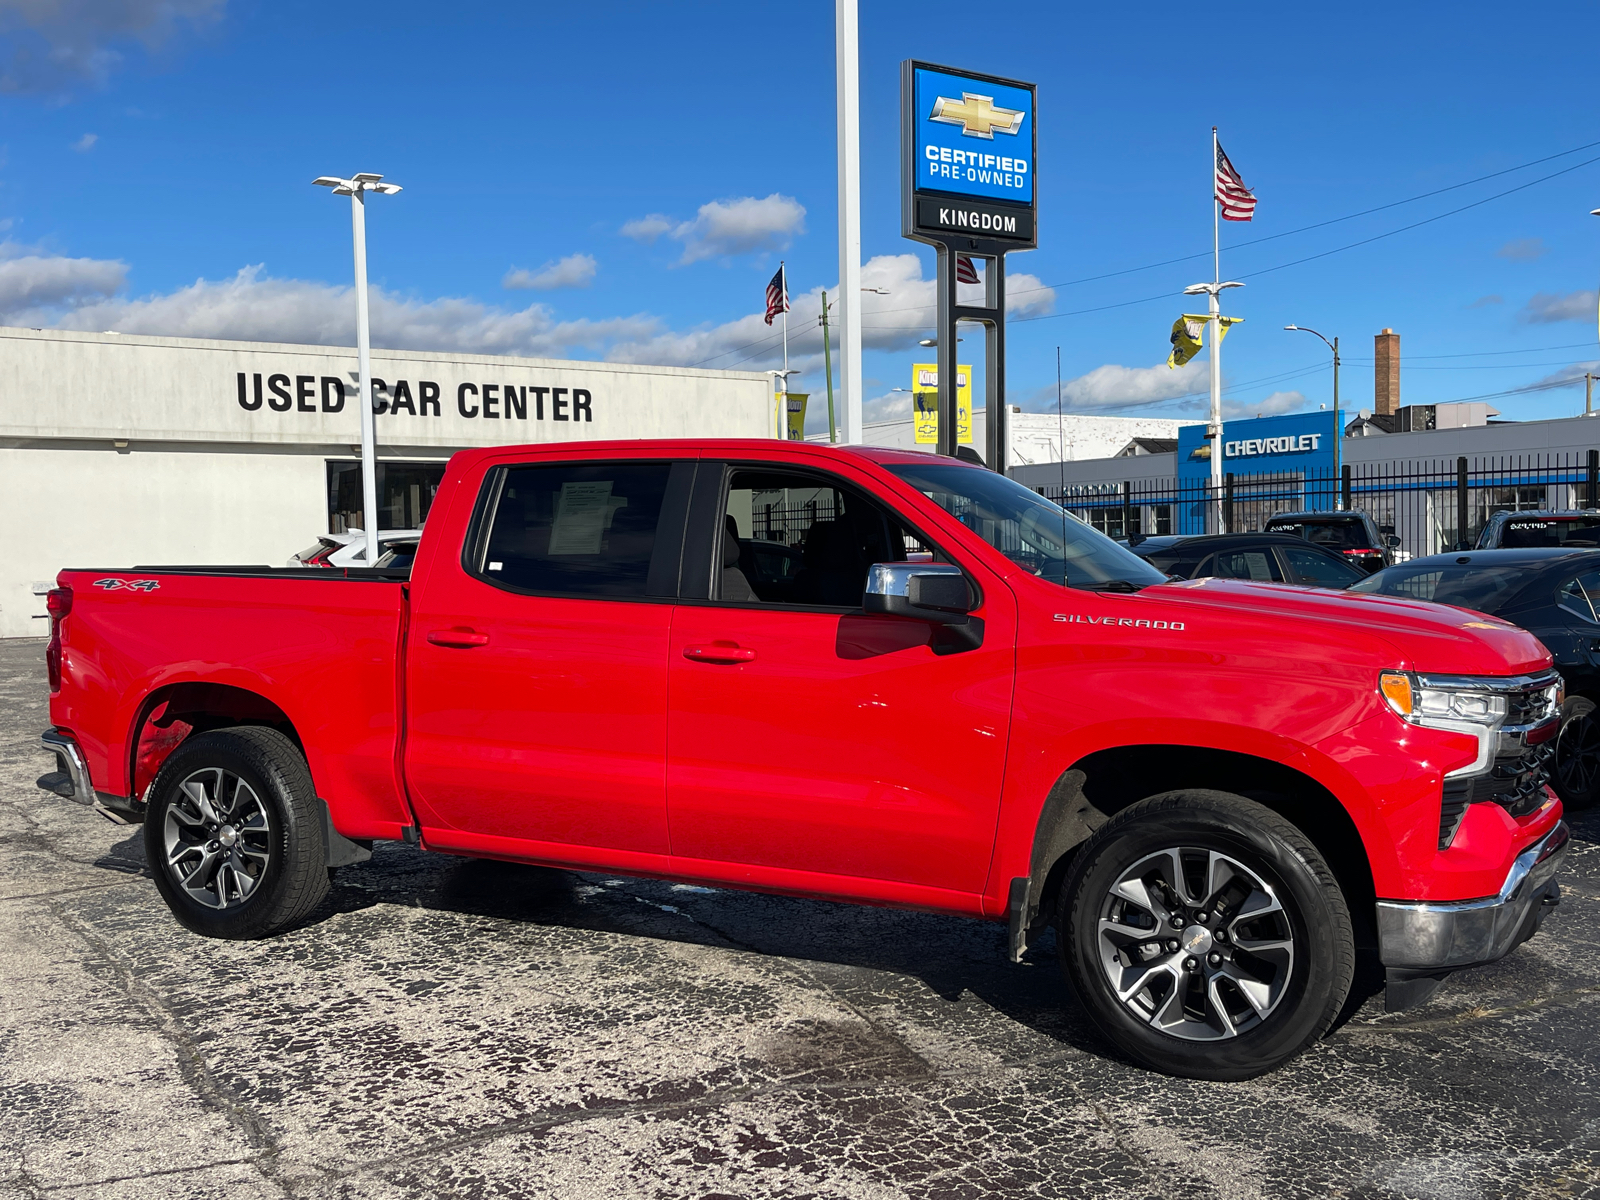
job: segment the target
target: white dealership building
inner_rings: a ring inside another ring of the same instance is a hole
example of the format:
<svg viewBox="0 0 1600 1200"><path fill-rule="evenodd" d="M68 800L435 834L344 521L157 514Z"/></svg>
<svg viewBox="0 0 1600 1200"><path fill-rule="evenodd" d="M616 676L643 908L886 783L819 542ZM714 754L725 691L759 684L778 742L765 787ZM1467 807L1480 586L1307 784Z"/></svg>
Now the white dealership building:
<svg viewBox="0 0 1600 1200"><path fill-rule="evenodd" d="M324 532L360 526L359 413L355 350L331 347L0 328L0 638L47 634L40 588L63 567L128 567L138 564L281 564ZM608 439L774 436L771 380L759 373L458 354L374 350L372 358L377 416L381 525L404 529L420 523L450 454L472 446Z"/></svg>

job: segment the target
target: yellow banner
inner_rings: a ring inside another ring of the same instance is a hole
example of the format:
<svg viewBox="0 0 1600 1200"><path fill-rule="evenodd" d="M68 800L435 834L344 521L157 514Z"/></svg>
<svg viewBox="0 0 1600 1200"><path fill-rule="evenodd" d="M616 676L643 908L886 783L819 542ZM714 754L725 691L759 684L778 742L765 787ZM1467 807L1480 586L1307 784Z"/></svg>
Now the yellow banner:
<svg viewBox="0 0 1600 1200"><path fill-rule="evenodd" d="M807 404L809 393L785 393L786 417L786 431L788 440L803 441Z"/></svg>
<svg viewBox="0 0 1600 1200"><path fill-rule="evenodd" d="M936 444L938 440L938 375L937 364L913 364L913 395L915 440L917 444ZM957 440L959 444L972 444L972 408L970 367L958 364L956 371Z"/></svg>
<svg viewBox="0 0 1600 1200"><path fill-rule="evenodd" d="M1208 314L1184 314L1173 323L1170 338L1172 349L1167 362L1169 369L1186 365L1203 347L1203 333L1210 320ZM1241 323L1244 318L1219 316L1218 342L1223 340L1232 324Z"/></svg>

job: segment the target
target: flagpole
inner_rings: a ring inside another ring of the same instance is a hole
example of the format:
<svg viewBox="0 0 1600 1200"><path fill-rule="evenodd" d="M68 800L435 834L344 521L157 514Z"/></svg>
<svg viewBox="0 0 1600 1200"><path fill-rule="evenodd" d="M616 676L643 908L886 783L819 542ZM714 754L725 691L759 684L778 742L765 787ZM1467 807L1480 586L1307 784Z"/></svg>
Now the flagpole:
<svg viewBox="0 0 1600 1200"><path fill-rule="evenodd" d="M1214 254L1214 281L1209 293L1209 320L1211 340L1210 357L1210 403L1209 432L1211 436L1210 475L1213 507L1215 512L1214 527L1217 533L1229 532L1223 525L1222 491L1223 483L1223 445L1222 432L1220 348L1221 342L1220 309L1220 202L1217 197L1218 134L1214 125L1210 186L1213 198Z"/></svg>
<svg viewBox="0 0 1600 1200"><path fill-rule="evenodd" d="M786 264L780 259L780 275L783 311L782 317L783 357L784 371L780 396L778 419L778 435L781 440L787 438L787 382L789 375L789 361L787 341L787 317L789 306L787 287Z"/></svg>

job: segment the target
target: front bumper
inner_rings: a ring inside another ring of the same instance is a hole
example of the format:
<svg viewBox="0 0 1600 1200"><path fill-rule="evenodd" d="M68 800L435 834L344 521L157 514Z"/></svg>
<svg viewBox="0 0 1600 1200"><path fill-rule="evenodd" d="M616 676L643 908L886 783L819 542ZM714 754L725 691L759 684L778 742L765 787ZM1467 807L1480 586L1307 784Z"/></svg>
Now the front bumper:
<svg viewBox="0 0 1600 1200"><path fill-rule="evenodd" d="M1458 902L1410 902L1379 900L1377 907L1380 958L1392 977L1398 973L1438 973L1494 961L1534 934L1547 908L1559 901L1559 887L1553 879L1568 849L1569 829L1562 821L1542 839L1516 858L1497 896Z"/></svg>

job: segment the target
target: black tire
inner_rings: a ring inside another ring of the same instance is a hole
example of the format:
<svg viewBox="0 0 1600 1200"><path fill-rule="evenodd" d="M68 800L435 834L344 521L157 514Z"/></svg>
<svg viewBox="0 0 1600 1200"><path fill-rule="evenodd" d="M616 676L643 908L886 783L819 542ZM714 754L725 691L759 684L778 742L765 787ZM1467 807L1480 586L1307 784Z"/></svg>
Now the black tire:
<svg viewBox="0 0 1600 1200"><path fill-rule="evenodd" d="M310 772L298 748L284 735L267 727L245 726L194 735L168 756L150 789L144 828L146 855L159 891L179 922L198 935L228 939L261 939L303 921L328 894L329 884L322 823Z"/></svg>
<svg viewBox="0 0 1600 1200"><path fill-rule="evenodd" d="M1566 808L1576 811L1594 806L1600 798L1600 713L1593 701L1581 696L1568 697L1563 706L1554 757L1551 766L1551 784Z"/></svg>
<svg viewBox="0 0 1600 1200"><path fill-rule="evenodd" d="M1062 888L1057 940L1066 979L1102 1033L1139 1064L1170 1075L1218 1081L1248 1080L1283 1064L1325 1033L1337 1018L1351 987L1356 956L1351 917L1343 894L1324 858L1297 827L1261 804L1220 791L1186 790L1146 798L1117 814L1079 849ZM1161 899L1163 872L1177 876L1181 890ZM1144 895L1153 907L1144 908L1126 895ZM1112 974L1129 990L1119 999ZM1171 915L1179 915L1184 927L1172 927Z"/></svg>

